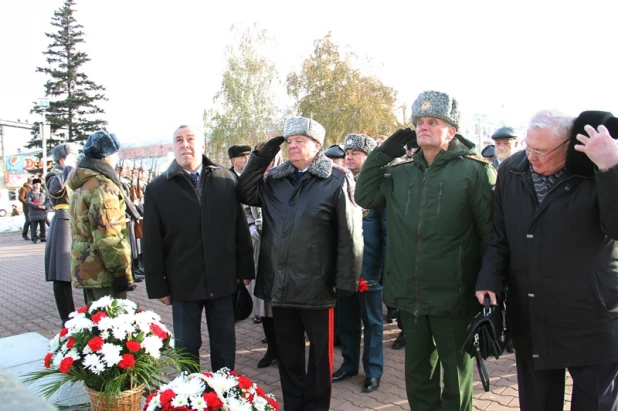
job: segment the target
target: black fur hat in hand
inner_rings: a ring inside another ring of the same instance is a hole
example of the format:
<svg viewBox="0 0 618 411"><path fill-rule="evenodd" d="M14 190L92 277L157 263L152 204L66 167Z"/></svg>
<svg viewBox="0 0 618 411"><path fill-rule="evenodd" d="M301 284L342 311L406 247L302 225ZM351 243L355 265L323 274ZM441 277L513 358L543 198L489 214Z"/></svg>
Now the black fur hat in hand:
<svg viewBox="0 0 618 411"><path fill-rule="evenodd" d="M590 177L594 176L595 167L594 163L590 160L586 154L575 150L574 146L581 143L576 138L578 134L588 135L583 126L589 125L597 129L599 125L604 125L608 129L610 134L614 139L618 139L618 118L614 117L612 113L603 111L583 111L574 121L571 132L569 145L566 162L566 167L571 173Z"/></svg>

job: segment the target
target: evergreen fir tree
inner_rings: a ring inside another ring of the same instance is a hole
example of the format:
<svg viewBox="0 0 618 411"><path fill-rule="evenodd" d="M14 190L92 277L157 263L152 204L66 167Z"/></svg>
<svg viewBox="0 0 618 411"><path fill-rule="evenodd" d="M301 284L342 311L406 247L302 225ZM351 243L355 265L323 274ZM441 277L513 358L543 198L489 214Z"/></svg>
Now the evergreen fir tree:
<svg viewBox="0 0 618 411"><path fill-rule="evenodd" d="M83 36L82 25L78 24L74 16L76 3L72 0L65 0L63 6L54 12L52 19L52 26L57 27L58 31L54 33L44 33L52 40L47 49L43 54L46 55L47 67L37 67L36 71L44 73L50 77L44 86L45 90L45 96L50 99L50 106L45 110L46 122L50 127L52 136L47 136L47 152L57 145L63 142L84 142L92 132L105 127L107 122L98 116L104 114L104 110L97 106L97 102L107 99L103 93L105 88L91 81L82 70L84 64L90 60L85 52L78 50L79 43L85 43ZM42 147L42 140L39 130L40 120L33 125L32 133L33 137L27 144L27 148ZM36 103L30 113L43 114L43 108Z"/></svg>

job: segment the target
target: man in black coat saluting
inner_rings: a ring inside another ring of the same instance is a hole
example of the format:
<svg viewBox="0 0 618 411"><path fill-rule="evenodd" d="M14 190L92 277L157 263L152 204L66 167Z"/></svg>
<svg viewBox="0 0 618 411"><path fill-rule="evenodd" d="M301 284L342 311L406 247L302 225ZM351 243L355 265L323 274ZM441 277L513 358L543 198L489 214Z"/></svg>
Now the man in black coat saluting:
<svg viewBox="0 0 618 411"><path fill-rule="evenodd" d="M361 209L353 203L354 180L351 172L337 166L320 152L325 136L325 128L315 120L301 117L286 119L283 136L272 138L259 150L251 154L249 161L239 179L238 189L240 200L245 204L262 207L263 223L257 279L254 292L256 296L272 304L276 343L278 348L279 367L285 410L290 411L327 411L330 406L333 339L333 308L337 296L351 295L357 290L363 250ZM263 175L285 140L289 160ZM309 365L305 368L305 332L310 340Z"/></svg>
<svg viewBox="0 0 618 411"><path fill-rule="evenodd" d="M234 369L235 354L234 306L232 297L237 289L237 281L244 281L247 285L255 276L252 242L244 213L236 194L236 177L228 170L215 164L204 155L204 137L192 127L183 125L174 132L173 147L175 158L168 170L150 183L146 192L144 206L143 250L147 292L150 299L157 298L166 305L172 305L174 333L177 347L186 349L198 362L201 343L201 315L205 311L210 340L211 365L214 372L224 367Z"/></svg>
<svg viewBox="0 0 618 411"><path fill-rule="evenodd" d="M515 344L520 406L523 411L563 410L566 368L574 379L571 410L618 410L618 213L618 145L604 124L608 126L616 138L618 121L608 112L584 112L577 120L555 111L541 111L532 118L525 139L525 150L514 154L501 164L494 196L494 232L486 252L476 286L476 295L481 303L488 293L493 304L506 281L509 288L507 315Z"/></svg>

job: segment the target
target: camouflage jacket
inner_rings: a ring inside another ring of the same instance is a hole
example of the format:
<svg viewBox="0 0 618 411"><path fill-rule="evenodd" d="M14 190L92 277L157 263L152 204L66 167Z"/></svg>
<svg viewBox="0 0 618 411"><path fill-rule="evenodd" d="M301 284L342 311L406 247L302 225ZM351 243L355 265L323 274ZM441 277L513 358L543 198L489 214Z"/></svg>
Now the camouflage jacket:
<svg viewBox="0 0 618 411"><path fill-rule="evenodd" d="M125 217L125 203L121 184L112 167L103 161L84 157L69 177L68 185L72 190L69 207L72 242L71 260L72 282L76 288L102 288L111 286L113 277L126 276L132 284L131 267L131 252Z"/></svg>

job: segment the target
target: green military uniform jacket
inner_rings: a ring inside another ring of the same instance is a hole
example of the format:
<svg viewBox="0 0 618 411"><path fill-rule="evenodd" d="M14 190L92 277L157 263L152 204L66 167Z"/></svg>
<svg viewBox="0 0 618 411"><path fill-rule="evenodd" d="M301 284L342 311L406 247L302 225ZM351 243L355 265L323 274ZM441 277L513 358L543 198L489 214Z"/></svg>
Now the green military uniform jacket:
<svg viewBox="0 0 618 411"><path fill-rule="evenodd" d="M358 178L354 199L362 207L372 209L385 206L387 218L387 255L384 280L384 300L387 306L398 308L416 315L468 315L478 311L479 306L473 294L483 252L493 229L492 220L492 190L496 177L493 167L484 161L469 157L473 152L474 144L457 134L451 142L448 149L440 152L429 166L421 150L409 161L385 167L393 158L377 149L369 155Z"/></svg>

